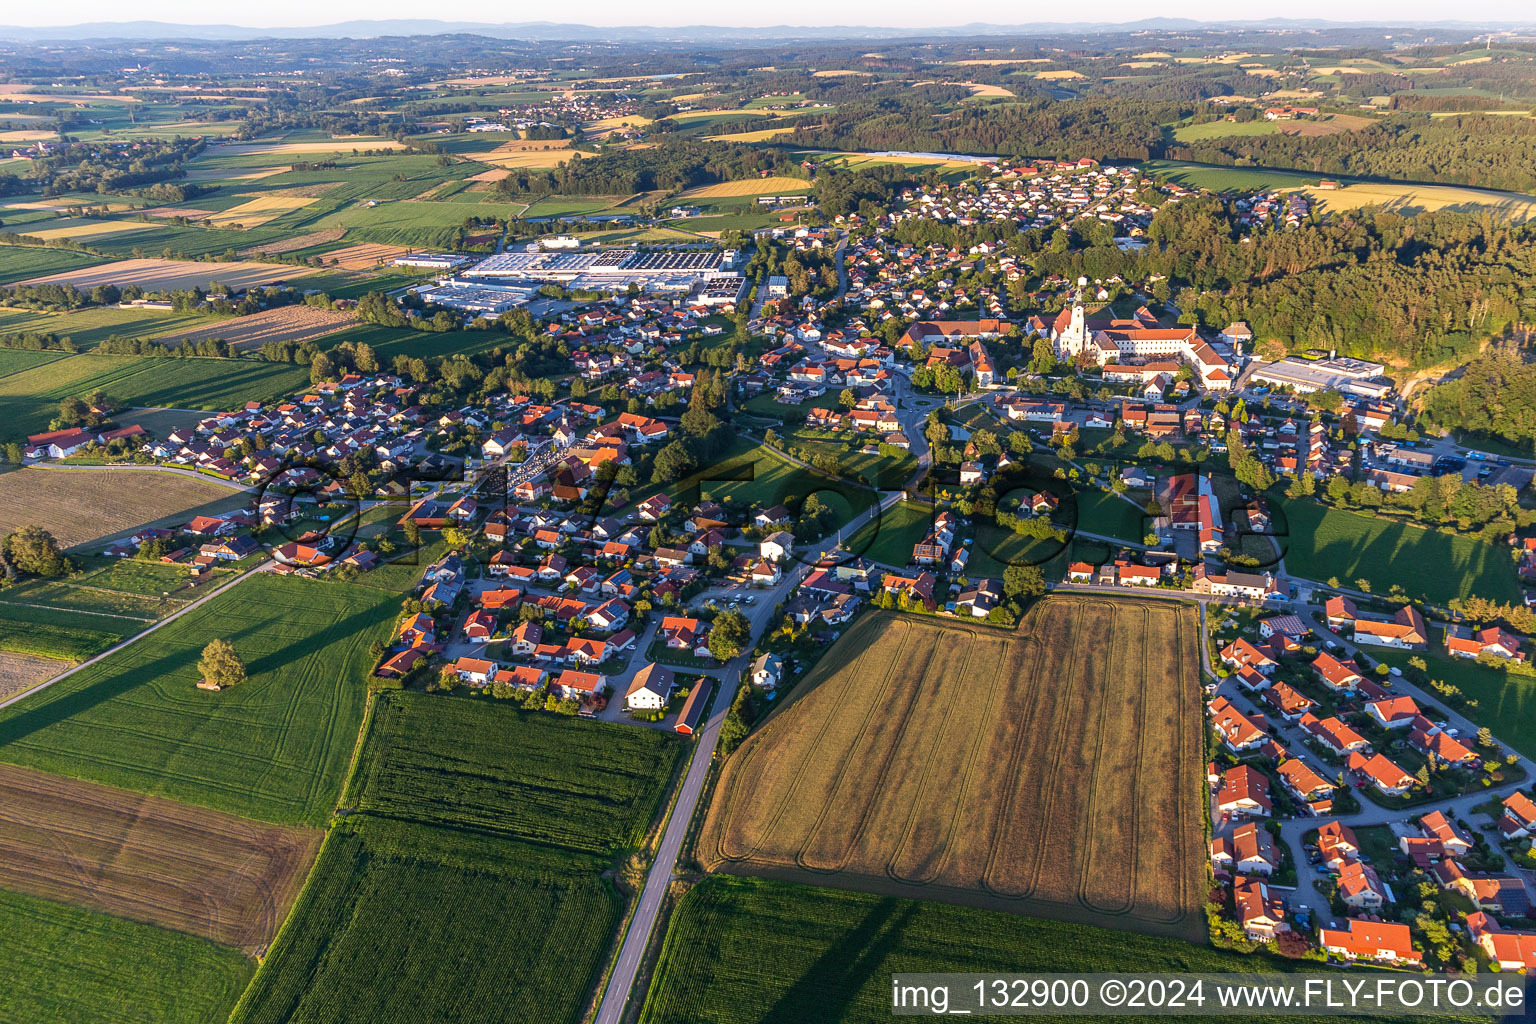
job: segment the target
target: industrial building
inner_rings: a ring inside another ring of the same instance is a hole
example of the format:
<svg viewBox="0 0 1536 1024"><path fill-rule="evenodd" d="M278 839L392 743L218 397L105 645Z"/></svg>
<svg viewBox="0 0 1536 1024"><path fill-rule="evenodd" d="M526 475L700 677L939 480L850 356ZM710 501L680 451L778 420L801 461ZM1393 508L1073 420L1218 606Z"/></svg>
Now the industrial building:
<svg viewBox="0 0 1536 1024"><path fill-rule="evenodd" d="M1380 378L1386 367L1382 364L1346 357L1335 357L1319 360L1309 360L1297 357L1288 357L1256 369L1249 380L1254 383L1285 387L1302 394L1331 389L1344 393L1374 399L1381 398L1393 388L1392 381Z"/></svg>

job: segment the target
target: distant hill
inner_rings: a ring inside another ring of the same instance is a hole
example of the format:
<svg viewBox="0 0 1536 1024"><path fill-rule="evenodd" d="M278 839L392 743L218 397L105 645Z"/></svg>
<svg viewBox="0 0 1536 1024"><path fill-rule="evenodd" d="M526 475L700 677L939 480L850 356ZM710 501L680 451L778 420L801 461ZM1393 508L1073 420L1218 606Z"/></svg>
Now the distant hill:
<svg viewBox="0 0 1536 1024"><path fill-rule="evenodd" d="M457 22L423 19L357 20L320 26L263 28L232 25L190 25L153 21L95 22L71 26L28 27L0 25L0 39L25 42L111 39L243 41L267 38L372 38L464 34L506 39L656 42L666 41L737 42L806 39L890 39L916 36L956 38L1074 33L1111 33L1236 28L1259 29L1307 29L1388 24L1383 22L1328 22L1280 18L1251 21L1204 22L1192 19L1157 17L1122 23L1094 22L1039 22L1011 25L980 23L934 27L827 26L728 27L716 26L656 27L645 26L609 27L547 22L509 23ZM1391 22L1392 27L1448 27L1505 30L1516 27L1512 23L1436 22Z"/></svg>

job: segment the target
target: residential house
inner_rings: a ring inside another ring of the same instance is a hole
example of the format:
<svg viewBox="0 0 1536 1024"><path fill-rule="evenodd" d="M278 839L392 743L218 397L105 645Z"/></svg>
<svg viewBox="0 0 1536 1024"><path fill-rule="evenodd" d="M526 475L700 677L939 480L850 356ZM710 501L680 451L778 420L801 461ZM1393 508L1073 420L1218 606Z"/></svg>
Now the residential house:
<svg viewBox="0 0 1536 1024"><path fill-rule="evenodd" d="M1223 773L1221 786L1216 796L1217 812L1228 817L1269 817L1272 813L1272 802L1267 778L1249 765L1239 765Z"/></svg>
<svg viewBox="0 0 1536 1024"><path fill-rule="evenodd" d="M751 663L750 672L751 684L770 690L775 688L782 677L783 671L782 659L776 654L770 653L763 653Z"/></svg>
<svg viewBox="0 0 1536 1024"><path fill-rule="evenodd" d="M1267 731L1261 721L1256 721L1243 713L1223 696L1217 696L1210 704L1208 708L1212 728L1220 735L1228 748L1234 752L1252 749L1262 743L1267 736Z"/></svg>
<svg viewBox="0 0 1536 1024"><path fill-rule="evenodd" d="M1354 624L1354 641L1358 644L1367 644L1402 649L1423 650L1427 648L1429 639L1429 630L1422 615L1415 606L1408 605L1398 610L1390 622L1366 619L1357 619Z"/></svg>
<svg viewBox="0 0 1536 1024"><path fill-rule="evenodd" d="M1517 791L1503 801L1503 813L1498 824L1500 832L1508 839L1524 838L1536 830L1536 804L1525 793Z"/></svg>
<svg viewBox="0 0 1536 1024"><path fill-rule="evenodd" d="M1339 869L1338 890L1340 898L1346 905L1356 909L1377 910L1390 900L1389 893L1372 867L1357 860L1349 860Z"/></svg>
<svg viewBox="0 0 1536 1024"><path fill-rule="evenodd" d="M1320 929L1318 942L1326 952L1350 960L1366 960L1385 963L1422 963L1423 955L1413 945L1409 926L1404 924L1350 918L1347 929Z"/></svg>
<svg viewBox="0 0 1536 1024"><path fill-rule="evenodd" d="M626 693L626 705L633 710L660 710L666 706L676 688L674 673L668 668L659 664L648 664L636 673Z"/></svg>
<svg viewBox="0 0 1536 1024"><path fill-rule="evenodd" d="M793 534L782 530L771 533L759 542L759 553L763 558L777 561L786 559L792 555L794 548L794 539Z"/></svg>
<svg viewBox="0 0 1536 1024"><path fill-rule="evenodd" d="M1366 711L1383 727L1391 729L1406 728L1420 713L1419 707L1411 697L1401 696L1366 703Z"/></svg>
<svg viewBox="0 0 1536 1024"><path fill-rule="evenodd" d="M1268 830L1258 823L1246 822L1238 824L1228 824L1218 829L1210 844L1213 867L1232 874L1247 875L1270 875L1279 868L1280 858L1276 844Z"/></svg>
<svg viewBox="0 0 1536 1024"><path fill-rule="evenodd" d="M1352 773L1368 781L1384 795L1397 796L1407 793L1416 784L1416 779L1382 754L1377 753L1367 757L1359 752L1350 752L1345 766Z"/></svg>
<svg viewBox="0 0 1536 1024"><path fill-rule="evenodd" d="M1233 887L1234 904L1239 922L1250 939L1261 941L1271 940L1279 933L1288 931L1289 927L1285 921L1285 904L1278 894L1272 893L1267 883L1257 878L1239 877Z"/></svg>

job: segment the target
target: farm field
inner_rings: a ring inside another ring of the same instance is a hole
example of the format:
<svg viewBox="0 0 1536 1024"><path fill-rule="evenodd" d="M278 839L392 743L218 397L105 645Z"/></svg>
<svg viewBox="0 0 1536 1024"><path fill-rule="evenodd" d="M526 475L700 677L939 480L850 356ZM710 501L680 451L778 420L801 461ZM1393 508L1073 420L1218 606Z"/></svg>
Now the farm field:
<svg viewBox="0 0 1536 1024"><path fill-rule="evenodd" d="M521 711L509 703L447 699L405 692L383 693L375 708L361 773L360 810L380 815L506 834L522 839L600 855L640 845L668 779L687 747L670 733Z"/></svg>
<svg viewBox="0 0 1536 1024"><path fill-rule="evenodd" d="M406 148L403 144L393 139L378 137L347 136L318 141L287 141L281 140L257 141L246 143L226 143L209 146L203 157L217 157L284 154L350 153L354 150L393 150Z"/></svg>
<svg viewBox="0 0 1536 1024"><path fill-rule="evenodd" d="M308 386L308 375L301 366L240 359L76 355L0 378L0 437L17 438L46 430L61 399L102 389L128 406L183 409L196 408L214 411L236 408L248 401L271 401L288 396Z"/></svg>
<svg viewBox="0 0 1536 1024"><path fill-rule="evenodd" d="M130 258L90 267L83 267L30 278L16 283L31 285L44 283L69 284L86 291L99 284L110 284L120 288L136 283L146 289L179 289L208 286L210 282L220 282L236 290L299 278L315 273L313 269L252 262L203 262L156 258Z"/></svg>
<svg viewBox="0 0 1536 1024"><path fill-rule="evenodd" d="M1174 138L1181 142L1189 142L1217 138L1279 134L1280 128L1275 122L1260 120L1245 122L1230 122L1223 120L1180 126L1173 130Z"/></svg>
<svg viewBox="0 0 1536 1024"><path fill-rule="evenodd" d="M87 268L106 262L106 258L62 249L16 246L0 246L0 284L7 284L25 278Z"/></svg>
<svg viewBox="0 0 1536 1024"><path fill-rule="evenodd" d="M296 305L272 308L244 316L223 319L213 324L190 331L168 332L161 337L169 344L176 345L183 340L195 342L210 338L221 338L237 350L257 348L268 342L286 342L301 343L315 340L357 324L356 315L308 306Z"/></svg>
<svg viewBox="0 0 1536 1024"><path fill-rule="evenodd" d="M1194 164L1150 160L1143 163L1146 168L1160 177L1190 188L1200 188L1218 192L1298 187L1316 183L1323 175L1284 170L1209 166Z"/></svg>
<svg viewBox="0 0 1536 1024"><path fill-rule="evenodd" d="M1340 212L1367 206L1378 206L1403 214L1438 211L1448 209L1464 212L1487 212L1517 224L1536 218L1536 197L1512 193L1442 185L1420 185L1361 182L1335 190L1307 189L1308 193L1322 213Z"/></svg>
<svg viewBox="0 0 1536 1024"><path fill-rule="evenodd" d="M143 630L149 623L133 618L103 616L55 608L37 608L9 603L0 617L0 651L4 651L72 662L81 661Z"/></svg>
<svg viewBox="0 0 1536 1024"><path fill-rule="evenodd" d="M68 667L69 662L50 658L5 651L0 651L0 701L9 698L54 675Z"/></svg>
<svg viewBox="0 0 1536 1024"><path fill-rule="evenodd" d="M1203 746L1193 608L1170 604L1056 596L1037 603L1013 633L888 613L866 616L837 643L802 686L726 761L697 843L698 859L708 869L914 897L1190 938L1204 935L1200 768ZM972 695L977 672L1000 681L988 694Z"/></svg>
<svg viewBox="0 0 1536 1024"><path fill-rule="evenodd" d="M0 889L0 973L7 981L0 993L0 1019L8 1023L65 1022L72 1024L202 1024L223 1020L254 972L254 962L237 950L188 935Z"/></svg>
<svg viewBox="0 0 1536 1024"><path fill-rule="evenodd" d="M1 377L63 358L63 353L56 352L10 349L0 349L0 377ZM0 314L0 330L3 330L3 314Z"/></svg>
<svg viewBox="0 0 1536 1024"><path fill-rule="evenodd" d="M196 935L256 953L270 942L301 885L320 843L318 831L263 824L211 810L13 766L0 766L0 887Z"/></svg>
<svg viewBox="0 0 1536 1024"><path fill-rule="evenodd" d="M40 222L44 226L36 228L29 224L21 225L21 234L36 239L47 241L66 239L85 241L109 235L144 231L149 229L149 225L133 221L121 220L106 220L82 217L78 218L62 218Z"/></svg>
<svg viewBox="0 0 1536 1024"><path fill-rule="evenodd" d="M679 194L678 200L785 194L811 191L811 184L807 180L784 176L764 177L717 183L691 189Z"/></svg>
<svg viewBox="0 0 1536 1024"><path fill-rule="evenodd" d="M1173 939L947 905L756 879L712 875L689 891L674 914L640 1020L644 1024L767 1024L784 1020L802 1024L882 1024L892 1018L890 976L897 972L1023 972L1064 973L1138 971L1153 973L1291 972L1299 964L1273 956L1237 954ZM1193 1014L1160 1018L1186 1024L1204 1024L1209 1015ZM1295 1016L1288 1020L1319 1022L1338 1018Z"/></svg>
<svg viewBox="0 0 1536 1024"><path fill-rule="evenodd" d="M238 253L241 258L249 258L264 255L278 255L339 241L347 232L343 228L309 233L251 247Z"/></svg>
<svg viewBox="0 0 1536 1024"><path fill-rule="evenodd" d="M621 916L620 896L599 875L607 861L470 832L360 815L348 819L330 832L308 884L256 976L230 1017L231 1024L376 1024L388 1021L454 1021L460 1024L578 1024Z"/></svg>
<svg viewBox="0 0 1536 1024"><path fill-rule="evenodd" d="M1270 496L1285 514L1272 526L1283 549L1286 571L1300 578L1323 582L1334 576L1347 587L1362 578L1369 580L1373 591L1384 594L1396 583L1412 598L1444 604L1455 598L1475 595L1504 603L1518 603L1521 598L1512 563L1503 549L1469 538L1450 535L1397 522L1329 508L1313 502L1289 500L1277 493Z"/></svg>
<svg viewBox="0 0 1536 1024"><path fill-rule="evenodd" d="M323 255L323 261L328 265L333 265L345 270L362 270L371 269L390 262L410 250L403 246L366 243L361 243L327 251Z"/></svg>
<svg viewBox="0 0 1536 1024"><path fill-rule="evenodd" d="M73 547L170 517L193 516L200 510L238 506L248 500L244 492L177 473L115 469L46 469L30 466L0 474L0 533L7 533L25 524L37 524L49 530L62 547Z"/></svg>
<svg viewBox="0 0 1536 1024"><path fill-rule="evenodd" d="M315 197L266 195L254 197L236 206L215 213L205 218L208 224L218 227L236 227L249 228L259 226L283 214L303 207L315 201Z"/></svg>
<svg viewBox="0 0 1536 1024"><path fill-rule="evenodd" d="M329 833L309 883L253 983L231 1018L233 1024L362 1024L398 1020L452 1020L466 1024L577 1024L588 1003L625 902L601 875L613 854L634 845L651 825L685 745L667 734L533 713L490 700L387 691L379 696L352 788L361 792L355 811ZM490 941L495 954L476 957L471 971L462 957L444 951L477 948Z"/></svg>
<svg viewBox="0 0 1536 1024"><path fill-rule="evenodd" d="M79 348L87 350L113 335L128 337L150 337L175 330L194 329L206 325L227 322L227 318L217 318L194 313L179 313L166 310L93 307L65 312L0 309L0 333L27 332L47 333L71 339ZM60 353L51 353L56 359Z"/></svg>
<svg viewBox="0 0 1536 1024"><path fill-rule="evenodd" d="M0 760L279 823L321 824L332 810L361 721L371 641L385 638L398 595L370 588L257 574L138 642L0 712ZM197 689L197 661L208 640L218 635L231 640L246 664L250 679L238 688L217 693Z"/></svg>

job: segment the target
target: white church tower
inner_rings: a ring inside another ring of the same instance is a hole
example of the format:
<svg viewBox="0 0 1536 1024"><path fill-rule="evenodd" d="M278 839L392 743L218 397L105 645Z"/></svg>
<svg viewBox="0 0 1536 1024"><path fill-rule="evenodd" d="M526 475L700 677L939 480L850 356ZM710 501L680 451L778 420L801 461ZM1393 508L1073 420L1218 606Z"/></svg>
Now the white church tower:
<svg viewBox="0 0 1536 1024"><path fill-rule="evenodd" d="M1087 334L1083 296L1087 281L1087 277L1080 277L1077 282L1078 287L1074 295L1069 324L1058 340L1058 358L1065 360L1074 360L1084 351L1087 341Z"/></svg>

